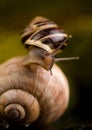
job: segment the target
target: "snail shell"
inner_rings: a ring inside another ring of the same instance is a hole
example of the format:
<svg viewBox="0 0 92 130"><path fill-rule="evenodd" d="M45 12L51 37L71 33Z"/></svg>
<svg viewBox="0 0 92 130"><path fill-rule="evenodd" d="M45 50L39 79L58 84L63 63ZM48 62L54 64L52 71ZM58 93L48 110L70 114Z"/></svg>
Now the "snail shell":
<svg viewBox="0 0 92 130"><path fill-rule="evenodd" d="M31 50L30 48L32 47L30 46L36 46L41 48L45 50L50 53L52 52L60 46L61 46L61 50L62 49L68 44L64 43L67 42L69 36L64 32L64 30L59 28L57 24L56 24L52 21L46 18L42 17L37 17L32 20L32 21L24 30L21 35L21 40L22 42L25 46L27 48Z"/></svg>
<svg viewBox="0 0 92 130"><path fill-rule="evenodd" d="M47 71L41 66L37 64L32 64L29 66L24 66L23 63L25 56L20 56L22 57L17 57L9 60L1 65L0 66L0 116L2 120L4 120L9 123L16 123L24 125L33 123L34 122L38 124L40 123L44 125L52 122L56 120L63 114L67 107L69 100L69 87L68 82L64 74L57 65L54 64L53 68L52 66L53 75L51 75L49 71Z"/></svg>

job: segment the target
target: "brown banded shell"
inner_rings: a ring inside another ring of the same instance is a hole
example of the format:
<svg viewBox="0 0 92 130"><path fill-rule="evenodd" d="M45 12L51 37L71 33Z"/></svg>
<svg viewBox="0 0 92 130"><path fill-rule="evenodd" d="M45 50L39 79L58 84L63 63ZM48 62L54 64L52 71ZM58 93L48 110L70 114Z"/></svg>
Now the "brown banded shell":
<svg viewBox="0 0 92 130"><path fill-rule="evenodd" d="M69 36L64 32L65 31L61 29L52 21L50 21L50 20L43 17L37 17L34 19L33 20L23 32L21 36L21 39L22 43L26 46L24 47L30 48L30 46L36 46L42 48L47 51L49 52L53 52L51 51L57 49L62 43L61 49L62 49L67 45L64 42L64 41L67 42L67 37ZM49 49L46 49L48 45Z"/></svg>

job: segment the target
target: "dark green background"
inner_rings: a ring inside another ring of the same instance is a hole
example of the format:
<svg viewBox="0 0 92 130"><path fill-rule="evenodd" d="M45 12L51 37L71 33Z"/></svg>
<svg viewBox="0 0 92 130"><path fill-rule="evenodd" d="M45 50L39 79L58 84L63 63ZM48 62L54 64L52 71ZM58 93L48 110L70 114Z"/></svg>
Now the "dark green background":
<svg viewBox="0 0 92 130"><path fill-rule="evenodd" d="M91 126L92 120L92 48L92 4L91 0L85 0L87 1L81 0L14 0L0 0L0 63L1 63L10 58L15 56L27 54L27 50L23 47L20 41L20 34L25 27L30 21L32 19L36 16L43 16L55 21L59 26L65 30L65 32L72 35L72 39L70 39L68 47L64 50L60 57L79 56L81 60L77 61L68 61L60 62L59 64L62 69L66 75L69 81L70 87L70 101L69 106L66 112L60 120L56 122L56 127L57 125L61 127L65 126L84 125L90 124Z"/></svg>

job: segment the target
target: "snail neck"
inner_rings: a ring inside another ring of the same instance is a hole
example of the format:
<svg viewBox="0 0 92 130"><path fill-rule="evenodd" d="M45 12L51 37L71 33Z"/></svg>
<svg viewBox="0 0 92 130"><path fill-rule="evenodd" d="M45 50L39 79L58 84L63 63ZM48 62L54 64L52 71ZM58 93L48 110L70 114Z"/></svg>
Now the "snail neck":
<svg viewBox="0 0 92 130"><path fill-rule="evenodd" d="M54 60L52 56L51 55L50 56L48 52L41 48L36 47L34 46L29 53L25 58L23 62L23 65L39 64L40 65L47 70L51 70L52 67L54 63Z"/></svg>

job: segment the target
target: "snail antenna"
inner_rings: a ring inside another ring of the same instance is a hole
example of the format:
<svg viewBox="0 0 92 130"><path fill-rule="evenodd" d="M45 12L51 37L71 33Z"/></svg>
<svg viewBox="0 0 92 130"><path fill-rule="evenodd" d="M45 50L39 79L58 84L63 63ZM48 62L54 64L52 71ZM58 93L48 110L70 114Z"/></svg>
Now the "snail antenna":
<svg viewBox="0 0 92 130"><path fill-rule="evenodd" d="M75 60L79 60L79 59L78 55L77 57L72 57L60 58L54 58L54 61L57 62L62 61ZM58 45L58 47L55 51L50 54L50 56L54 57L58 52L59 49L60 51L60 49L65 43L68 39L72 37L70 34L62 43L62 45L61 43L59 47Z"/></svg>
<svg viewBox="0 0 92 130"><path fill-rule="evenodd" d="M50 54L53 58L56 54L57 54L60 49L65 43L65 41L66 43L68 39L72 37L72 35L70 35L61 43L63 44L61 44L56 48L58 49L54 49L56 50Z"/></svg>

